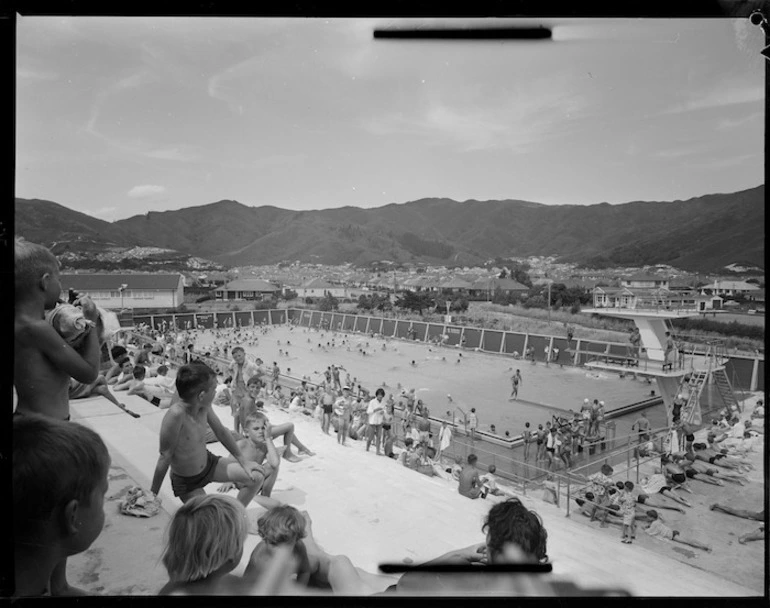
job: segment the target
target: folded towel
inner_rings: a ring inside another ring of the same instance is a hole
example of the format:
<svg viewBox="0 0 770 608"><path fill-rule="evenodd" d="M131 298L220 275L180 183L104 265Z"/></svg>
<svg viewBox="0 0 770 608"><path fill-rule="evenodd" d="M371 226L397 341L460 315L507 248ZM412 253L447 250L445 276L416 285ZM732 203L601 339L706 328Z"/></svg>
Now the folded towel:
<svg viewBox="0 0 770 608"><path fill-rule="evenodd" d="M46 313L46 319L71 347L77 349L82 345L92 326L85 318L80 307L66 303L59 303L56 307ZM96 328L99 333L100 344L104 342L120 329L120 324L116 314L97 306L99 317L96 324Z"/></svg>
<svg viewBox="0 0 770 608"><path fill-rule="evenodd" d="M137 486L132 486L129 490L125 498L120 502L119 507L121 513L125 515L129 515L137 517L143 517L147 518L156 515L160 510L161 500L150 492L146 492Z"/></svg>

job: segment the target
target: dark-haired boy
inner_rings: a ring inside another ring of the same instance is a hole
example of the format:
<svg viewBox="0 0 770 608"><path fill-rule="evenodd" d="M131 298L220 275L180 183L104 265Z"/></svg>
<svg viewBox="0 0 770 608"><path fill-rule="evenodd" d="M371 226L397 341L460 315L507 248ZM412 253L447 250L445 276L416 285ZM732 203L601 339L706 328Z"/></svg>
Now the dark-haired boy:
<svg viewBox="0 0 770 608"><path fill-rule="evenodd" d="M151 490L156 495L170 466L172 487L175 495L185 502L194 496L204 494L203 488L209 483L230 481L244 484L237 498L246 506L249 501L245 499L255 493L252 484L259 490L265 478L265 470L258 463L244 459L233 436L222 424L211 408L217 383L216 374L208 366L196 362L179 368L176 379L176 388L181 400L170 407L165 414L160 431L160 454L153 478ZM208 427L231 454L232 458L220 458L207 450L205 437Z"/></svg>
<svg viewBox="0 0 770 608"><path fill-rule="evenodd" d="M477 457L475 454L469 454L467 458L467 463L460 473L458 492L462 495L472 499L480 498L486 498L487 492L484 488L479 478L478 471L476 467Z"/></svg>
<svg viewBox="0 0 770 608"><path fill-rule="evenodd" d="M57 590L56 572L64 572L67 557L85 551L100 534L104 523L103 501L108 487L109 454L101 438L92 430L77 424L33 414L13 418L12 484L13 518L11 527L14 541L14 589L12 595L16 597L85 592L66 586Z"/></svg>

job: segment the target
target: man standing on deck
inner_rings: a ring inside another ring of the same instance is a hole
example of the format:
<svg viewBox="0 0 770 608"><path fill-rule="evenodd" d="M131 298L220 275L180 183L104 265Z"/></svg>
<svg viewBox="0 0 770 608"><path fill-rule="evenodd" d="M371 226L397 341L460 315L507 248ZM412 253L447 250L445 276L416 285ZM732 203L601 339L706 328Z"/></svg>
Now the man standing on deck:
<svg viewBox="0 0 770 608"><path fill-rule="evenodd" d="M663 371L668 367L671 371L673 363L672 358L675 348L674 341L669 331L665 332L666 338L664 349L664 356Z"/></svg>
<svg viewBox="0 0 770 608"><path fill-rule="evenodd" d="M638 433L640 442L645 441L649 439L649 435L650 423L648 419L645 411L642 411L639 418L632 424L631 431L638 429Z"/></svg>
<svg viewBox="0 0 770 608"><path fill-rule="evenodd" d="M529 457L529 453L530 445L533 441L532 434L530 427L530 422L525 422L525 429L522 434L522 436L524 443L524 461L526 462Z"/></svg>
<svg viewBox="0 0 770 608"><path fill-rule="evenodd" d="M274 360L271 374L272 376L272 383L271 390L275 390L276 386L278 385L280 373L280 368Z"/></svg>
<svg viewBox="0 0 770 608"><path fill-rule="evenodd" d="M233 379L231 389L231 411L234 421L234 429L235 433L240 433L240 418L239 413L242 401L248 397L247 382L254 376L259 376L260 371L257 365L247 360L244 349L241 346L237 346L232 349L231 353L233 360L228 369L230 375Z"/></svg>
<svg viewBox="0 0 770 608"><path fill-rule="evenodd" d="M514 400L517 398L519 385L523 383L521 374L518 368L511 378L512 386L512 392L509 400Z"/></svg>
<svg viewBox="0 0 770 608"><path fill-rule="evenodd" d="M638 361L640 353L641 338L639 328L635 326L631 331L629 338L630 345L628 349L629 366L634 365L638 366Z"/></svg>
<svg viewBox="0 0 770 608"><path fill-rule="evenodd" d="M478 419L476 415L476 410L472 407L469 416L469 420L468 427L470 431L471 441L475 440L475 432L478 425Z"/></svg>
<svg viewBox="0 0 770 608"><path fill-rule="evenodd" d="M376 454L380 456L380 452L382 437L382 426L385 410L383 402L385 395L384 389L380 387L375 391L375 398L370 401L367 408L368 428L366 446L368 452L373 439L375 442Z"/></svg>

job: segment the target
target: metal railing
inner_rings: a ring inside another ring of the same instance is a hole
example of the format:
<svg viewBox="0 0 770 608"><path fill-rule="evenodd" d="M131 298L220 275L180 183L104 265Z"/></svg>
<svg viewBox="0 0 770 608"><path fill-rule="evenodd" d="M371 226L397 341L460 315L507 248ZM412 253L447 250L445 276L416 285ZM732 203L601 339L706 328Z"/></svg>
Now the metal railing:
<svg viewBox="0 0 770 608"><path fill-rule="evenodd" d="M632 465L632 455L639 449L641 442L634 443L630 441L630 435L626 446L615 453L614 457L626 456L625 468L618 470L613 470L613 476L625 474L627 481L631 476L631 472L635 471L635 483L638 484L640 479L640 465L660 459L660 454L665 452L664 446L665 438L671 430L666 428L650 432L650 439L644 442L652 441L656 453L643 459L636 453L633 458L635 462ZM566 517L570 517L570 501L572 497L578 494L581 489L592 484L586 479L574 479L570 476L566 482ZM587 473L578 473L580 469L585 469L596 463L575 469L571 473L587 477ZM614 468L619 464L613 465L609 462L605 462Z"/></svg>

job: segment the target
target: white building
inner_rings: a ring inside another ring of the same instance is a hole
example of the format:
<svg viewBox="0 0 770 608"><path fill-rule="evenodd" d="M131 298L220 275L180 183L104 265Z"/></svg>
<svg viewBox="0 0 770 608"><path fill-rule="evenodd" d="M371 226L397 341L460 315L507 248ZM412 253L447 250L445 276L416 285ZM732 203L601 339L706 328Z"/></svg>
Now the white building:
<svg viewBox="0 0 770 608"><path fill-rule="evenodd" d="M621 279L621 286L634 289L669 289L669 280L668 278L646 273L637 273Z"/></svg>
<svg viewBox="0 0 770 608"><path fill-rule="evenodd" d="M333 285L322 278L314 278L297 287L291 287L287 286L286 288L296 292L299 298L322 298L329 294L336 298L341 299L351 298L350 293L348 288L338 285Z"/></svg>
<svg viewBox="0 0 770 608"><path fill-rule="evenodd" d="M215 290L215 296L217 300L261 300L266 296L275 296L282 290L277 286L261 279L237 279Z"/></svg>
<svg viewBox="0 0 770 608"><path fill-rule="evenodd" d="M161 309L176 308L184 302L184 277L180 274L61 274L62 298L66 302L69 288L88 296L97 304L106 309L118 310L123 309Z"/></svg>
<svg viewBox="0 0 770 608"><path fill-rule="evenodd" d="M701 287L701 290L711 290L712 293L716 295L733 297L740 294L745 295L750 295L751 293L759 291L760 289L757 285L741 281L719 280L714 280L716 281L712 284Z"/></svg>

